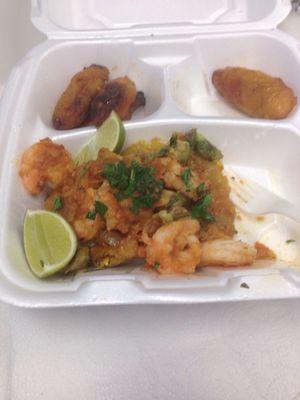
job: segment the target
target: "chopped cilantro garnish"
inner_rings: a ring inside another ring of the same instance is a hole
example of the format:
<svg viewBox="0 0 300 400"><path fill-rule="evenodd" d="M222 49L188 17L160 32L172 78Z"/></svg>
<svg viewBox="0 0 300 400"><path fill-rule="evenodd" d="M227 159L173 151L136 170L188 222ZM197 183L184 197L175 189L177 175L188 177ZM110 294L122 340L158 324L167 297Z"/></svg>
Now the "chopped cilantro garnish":
<svg viewBox="0 0 300 400"><path fill-rule="evenodd" d="M129 181L128 169L125 164L125 163L121 161L121 162L113 164L105 164L103 174L104 177L107 178L111 186L116 188L120 190L123 190L127 188Z"/></svg>
<svg viewBox="0 0 300 400"><path fill-rule="evenodd" d="M207 207L211 204L212 200L211 194L206 194L191 210L191 214L193 218L197 219L201 219L206 221L209 222L215 222L215 218L214 217L211 213L207 211Z"/></svg>
<svg viewBox="0 0 300 400"><path fill-rule="evenodd" d="M107 210L107 206L103 203L99 201L95 201L95 209L96 213L101 214L99 215L104 216Z"/></svg>
<svg viewBox="0 0 300 400"><path fill-rule="evenodd" d="M208 193L209 195L209 191L204 182L203 182L201 183L200 183L196 189L197 193L200 197L200 198L204 198Z"/></svg>
<svg viewBox="0 0 300 400"><path fill-rule="evenodd" d="M127 167L122 161L116 164L105 164L103 175L108 181L111 187L118 189L118 191L115 195L116 199L119 201L130 198L132 201L132 207L131 209L133 213L138 214L141 208L151 208L155 202L159 200L163 187L163 182L155 179L153 175L155 173L155 169L151 166L144 166L135 160L131 162L131 167Z"/></svg>
<svg viewBox="0 0 300 400"><path fill-rule="evenodd" d="M56 196L53 201L53 209L54 211L58 211L63 208L63 200L60 196Z"/></svg>
<svg viewBox="0 0 300 400"><path fill-rule="evenodd" d="M202 193L205 189L205 183L203 182L199 184L196 189L198 194L202 194Z"/></svg>
<svg viewBox="0 0 300 400"><path fill-rule="evenodd" d="M190 174L191 172L190 168L186 168L183 172L181 176L182 180L183 180L187 188L190 188L192 184L191 180L190 179Z"/></svg>
<svg viewBox="0 0 300 400"><path fill-rule="evenodd" d="M170 147L175 148L177 147L177 137L176 135L172 135L170 139Z"/></svg>
<svg viewBox="0 0 300 400"><path fill-rule="evenodd" d="M155 262L154 264L154 268L157 269L160 267L160 263L159 262Z"/></svg>
<svg viewBox="0 0 300 400"><path fill-rule="evenodd" d="M95 201L94 208L94 210L91 210L86 214L86 218L93 220L95 219L97 214L104 216L107 210L107 206L103 203L99 201Z"/></svg>
<svg viewBox="0 0 300 400"><path fill-rule="evenodd" d="M161 148L158 154L158 157L163 157L167 155L168 153L168 148L164 147L162 148Z"/></svg>
<svg viewBox="0 0 300 400"><path fill-rule="evenodd" d="M93 220L96 218L96 214L97 214L95 210L91 210L86 214L86 218Z"/></svg>

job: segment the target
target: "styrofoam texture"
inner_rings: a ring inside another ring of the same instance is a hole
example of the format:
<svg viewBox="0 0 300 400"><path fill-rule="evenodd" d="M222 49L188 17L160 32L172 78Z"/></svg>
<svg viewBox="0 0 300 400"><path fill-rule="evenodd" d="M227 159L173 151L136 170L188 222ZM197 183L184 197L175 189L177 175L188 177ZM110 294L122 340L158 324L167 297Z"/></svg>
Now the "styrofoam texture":
<svg viewBox="0 0 300 400"><path fill-rule="evenodd" d="M1 154L0 263L0 296L2 300L18 305L34 307L44 307L98 304L165 303L224 301L228 300L293 297L300 295L299 250L298 245L294 243L287 245L286 240L292 238L299 242L300 238L299 224L284 217L270 215L262 221L244 215L237 222L239 237L250 241L259 240L267 244L277 252L278 260L272 263L260 263L254 267L219 270L215 268L203 269L191 276L160 276L153 272L145 271L139 262L127 266L79 275L74 278L55 278L45 281L39 280L32 275L25 261L22 240L22 222L26 208L41 208L42 198L32 198L25 192L17 173L17 161L23 150L41 138L48 136L59 143L63 143L74 154L94 131L91 127L77 129L70 131L56 131L51 127L50 120L55 101L72 75L86 65L97 63L109 66L112 71L112 77L127 74L135 80L138 88L145 91L148 105L125 124L127 131L126 145L139 139L148 139L157 136L167 139L174 130L185 130L196 127L224 152L224 164L229 165L296 204L300 201L298 180L300 139L297 128L299 124L298 108L291 117L283 121L264 121L234 117L223 108L215 118L208 118L209 114L201 114L201 119L189 116L192 87L186 84L186 94L182 89L179 96L176 92L175 80L183 79L185 66L190 66L186 73L197 82L199 74L192 61L196 63L208 86L210 73L232 57L234 63L242 63L242 53L254 55L248 59L251 67L257 67L280 75L299 93L299 83L293 77L300 64L299 55L299 44L287 36L275 31L271 32L233 33L220 36L207 34L179 38L128 40L101 40L47 41L31 51L20 64L16 66L6 87L0 109L1 128L0 145L7 150ZM211 89L206 91L204 105L209 103L210 98L217 98ZM245 281L251 289L245 289L240 286ZM182 97L186 108L179 104ZM219 52L208 50L217 47ZM273 57L266 58L268 51Z"/></svg>
<svg viewBox="0 0 300 400"><path fill-rule="evenodd" d="M79 37L120 36L124 37L137 36L148 36L152 34L178 34L208 31L245 30L250 30L262 28L273 28L287 16L291 8L290 0L216 0L210 1L200 0L189 0L187 4L186 0L162 0L137 0L125 0L121 2L117 0L106 1L100 0L71 0L32 0L32 20L36 27L50 37Z"/></svg>

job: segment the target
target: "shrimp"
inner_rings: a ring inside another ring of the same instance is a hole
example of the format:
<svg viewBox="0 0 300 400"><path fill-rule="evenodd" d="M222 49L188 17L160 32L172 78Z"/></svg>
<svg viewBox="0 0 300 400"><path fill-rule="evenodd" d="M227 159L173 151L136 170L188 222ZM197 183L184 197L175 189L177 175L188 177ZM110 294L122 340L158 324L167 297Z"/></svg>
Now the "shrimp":
<svg viewBox="0 0 300 400"><path fill-rule="evenodd" d="M118 230L122 233L128 233L131 226L135 219L134 214L130 210L130 200L128 199L119 202L115 197L114 193L109 184L105 179L98 192L100 200L106 205L107 211L105 215L107 230L110 231L114 229Z"/></svg>
<svg viewBox="0 0 300 400"><path fill-rule="evenodd" d="M176 272L191 273L195 272L196 266L211 266L230 267L250 265L254 262L257 256L257 251L255 247L240 241L236 241L229 239L200 242L199 238L200 228L198 221L190 219L182 219L164 225L157 229L151 239L147 235L146 259L147 263L157 269L157 271L163 274L168 274Z"/></svg>
<svg viewBox="0 0 300 400"><path fill-rule="evenodd" d="M222 240L221 238L216 240L207 241L202 243L202 250L200 264L202 266L219 266L226 267L243 266L252 264L256 260L257 251L255 247L241 241L236 241L229 239Z"/></svg>
<svg viewBox="0 0 300 400"><path fill-rule="evenodd" d="M264 244L256 241L254 245L257 251L256 259L260 259L269 260L276 259L276 254Z"/></svg>
<svg viewBox="0 0 300 400"><path fill-rule="evenodd" d="M105 223L103 217L98 214L92 215L92 219L88 217L88 213L94 211L95 203L98 199L97 191L91 188L77 187L73 185L69 186L65 186L59 190L53 191L49 197L45 201L45 208L49 210L54 210L55 198L59 197L62 202L62 208L58 211L72 226L77 236L80 240L87 241L94 239L101 230L105 228Z"/></svg>
<svg viewBox="0 0 300 400"><path fill-rule="evenodd" d="M27 191L33 195L39 195L47 184L54 188L56 188L64 184L66 180L70 177L74 169L74 165L70 155L64 147L64 146L53 143L49 138L46 138L28 148L23 154L20 166L19 174Z"/></svg>
<svg viewBox="0 0 300 400"><path fill-rule="evenodd" d="M191 273L195 272L195 270L201 259L201 245L198 237L200 230L200 226L198 220L187 219L185 220L179 220L164 225L155 232L149 244L146 249L146 260L148 264L156 268L160 273L167 274L176 272Z"/></svg>
<svg viewBox="0 0 300 400"><path fill-rule="evenodd" d="M189 186L183 179L185 168L177 161L168 157L159 158L152 163L154 167L157 172L156 177L163 180L167 189L172 189L181 193L189 198L196 199L197 197L195 189L201 182L200 178L192 171L189 171L189 178L188 176Z"/></svg>

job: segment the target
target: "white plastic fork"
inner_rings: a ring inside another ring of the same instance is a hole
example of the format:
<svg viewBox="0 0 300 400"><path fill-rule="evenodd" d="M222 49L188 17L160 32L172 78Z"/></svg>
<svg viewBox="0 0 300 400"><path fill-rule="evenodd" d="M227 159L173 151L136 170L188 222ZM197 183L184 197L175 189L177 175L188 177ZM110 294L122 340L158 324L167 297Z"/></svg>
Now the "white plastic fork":
<svg viewBox="0 0 300 400"><path fill-rule="evenodd" d="M291 203L285 199L277 195L271 191L265 188L253 181L237 175L233 169L229 167L225 167L225 171L231 188L231 198L235 205L243 211L250 214L254 214L258 215L275 213L284 215L291 218L300 223L300 208Z"/></svg>

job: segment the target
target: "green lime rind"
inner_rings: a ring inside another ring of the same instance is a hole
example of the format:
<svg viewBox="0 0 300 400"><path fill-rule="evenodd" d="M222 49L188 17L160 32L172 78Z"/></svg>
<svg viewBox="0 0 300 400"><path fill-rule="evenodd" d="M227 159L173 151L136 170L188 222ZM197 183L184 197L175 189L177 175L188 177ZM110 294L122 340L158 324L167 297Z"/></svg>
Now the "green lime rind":
<svg viewBox="0 0 300 400"><path fill-rule="evenodd" d="M72 228L65 219L60 216L59 214L44 210L27 210L24 221L24 227L23 234L25 254L31 271L39 278L45 278L56 274L67 266L75 254L77 247L77 238Z"/></svg>
<svg viewBox="0 0 300 400"><path fill-rule="evenodd" d="M125 140L126 134L124 126L122 122L116 113L117 112L112 111L110 115L98 129L97 131L83 147L75 158L75 164L78 166L92 160L96 160L98 156L99 150L104 147L115 153L120 153L123 147Z"/></svg>

